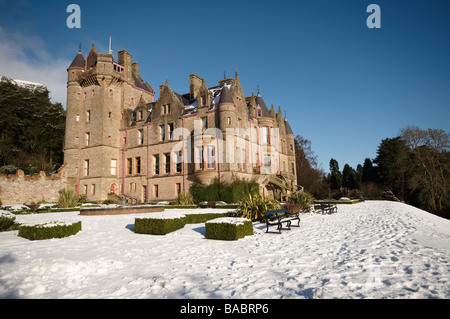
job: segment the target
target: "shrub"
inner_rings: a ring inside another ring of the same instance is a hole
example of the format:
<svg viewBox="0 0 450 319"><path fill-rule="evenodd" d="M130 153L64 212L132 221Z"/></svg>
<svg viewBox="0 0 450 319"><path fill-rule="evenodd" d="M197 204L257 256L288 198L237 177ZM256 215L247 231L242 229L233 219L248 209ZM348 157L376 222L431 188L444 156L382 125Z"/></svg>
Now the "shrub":
<svg viewBox="0 0 450 319"><path fill-rule="evenodd" d="M202 214L186 214L186 224L194 224L203 223L208 221L212 219L215 219L221 217L226 217L230 214L226 213L221 214L213 213L206 213Z"/></svg>
<svg viewBox="0 0 450 319"><path fill-rule="evenodd" d="M61 238L68 237L77 233L81 230L81 220L80 222L74 223L70 225L60 224L56 223L54 224L49 224L30 226L20 226L19 229L18 236L31 240L43 240L55 238Z"/></svg>
<svg viewBox="0 0 450 319"><path fill-rule="evenodd" d="M197 182L193 182L193 199L195 203L223 201L227 203L236 203L240 202L243 198L249 194L255 195L259 193L259 186L257 183L244 181L235 181L228 185L223 183L219 183L217 180L212 184L207 186Z"/></svg>
<svg viewBox="0 0 450 319"><path fill-rule="evenodd" d="M141 234L162 235L169 233L182 228L186 225L186 216L175 218L146 218L142 219L138 218L135 219L135 225L134 229L135 233Z"/></svg>
<svg viewBox="0 0 450 319"><path fill-rule="evenodd" d="M361 197L361 195L359 191L355 189L353 190L351 190L347 188L341 187L340 189L336 191L333 197L335 199L339 199L343 197L345 197L351 199L360 199Z"/></svg>
<svg viewBox="0 0 450 319"><path fill-rule="evenodd" d="M261 195L257 194L255 195L249 194L242 199L237 210L237 215L248 219L252 221L264 221L265 217L264 212L272 210L281 209L281 206L279 202L275 200L270 200L262 197Z"/></svg>
<svg viewBox="0 0 450 319"><path fill-rule="evenodd" d="M240 218L218 218L220 219L215 219L206 223L205 226L206 233L205 237L209 239L228 240L237 240L244 237L253 235L253 227L252 222L246 219Z"/></svg>
<svg viewBox="0 0 450 319"><path fill-rule="evenodd" d="M299 208L296 212L301 211L299 210L310 211L311 209L311 205L313 204L314 200L313 196L310 194L306 192L302 191L300 191L293 193L288 199L288 203L294 205L299 205L293 207Z"/></svg>
<svg viewBox="0 0 450 319"><path fill-rule="evenodd" d="M0 211L0 232L8 230L14 223L14 222L16 218L14 215L8 212L2 211Z"/></svg>
<svg viewBox="0 0 450 319"><path fill-rule="evenodd" d="M63 208L72 208L79 205L80 203L80 199L79 197L74 191L65 189L61 189L59 192L59 196L57 204L58 207Z"/></svg>
<svg viewBox="0 0 450 319"><path fill-rule="evenodd" d="M194 203L193 197L190 193L186 192L180 192L175 202L176 205L193 205Z"/></svg>
<svg viewBox="0 0 450 319"><path fill-rule="evenodd" d="M102 203L106 205L113 204L121 204L122 202L122 201L121 197L116 194L110 194L112 193L108 194L107 195L107 199Z"/></svg>

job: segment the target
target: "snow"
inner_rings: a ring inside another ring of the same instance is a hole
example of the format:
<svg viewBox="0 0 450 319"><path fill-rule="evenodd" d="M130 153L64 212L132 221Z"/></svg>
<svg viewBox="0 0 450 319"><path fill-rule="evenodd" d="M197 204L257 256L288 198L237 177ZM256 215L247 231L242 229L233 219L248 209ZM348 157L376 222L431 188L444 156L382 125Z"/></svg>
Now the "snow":
<svg viewBox="0 0 450 319"><path fill-rule="evenodd" d="M163 236L135 234L133 230L135 218L144 218L148 214L101 216L83 216L76 212L24 215L17 215L17 222L41 224L54 221L72 223L82 220L82 231L68 238L39 241L31 241L17 236L17 231L0 233L0 298L68 298L99 299L110 298L196 299L203 298L242 299L353 298L434 298L446 299L450 297L450 221L401 203L382 201L367 201L352 205L340 205L338 213L329 215L309 214L302 216L301 228L294 227L289 231L265 233L265 224L254 223L254 235L235 241L209 240L205 238L205 224L187 225L182 229ZM165 210L167 215L189 214L197 210ZM202 209L201 212L222 212L228 210Z"/></svg>
<svg viewBox="0 0 450 319"><path fill-rule="evenodd" d="M224 223L229 224L240 225L244 225L245 222L250 220L245 218L241 218L225 217L221 217L223 218L218 218L211 220L205 223L217 224Z"/></svg>

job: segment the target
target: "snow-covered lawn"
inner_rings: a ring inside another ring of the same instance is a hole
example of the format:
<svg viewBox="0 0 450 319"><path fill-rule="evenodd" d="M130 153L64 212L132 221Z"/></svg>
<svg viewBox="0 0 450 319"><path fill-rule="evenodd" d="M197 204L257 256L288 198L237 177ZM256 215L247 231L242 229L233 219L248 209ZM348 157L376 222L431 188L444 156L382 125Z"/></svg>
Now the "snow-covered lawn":
<svg viewBox="0 0 450 319"><path fill-rule="evenodd" d="M254 235L232 242L205 239L205 224L188 225L182 229L164 236L140 235L133 232L135 217L144 218L146 214L109 216L81 216L78 212L17 216L17 222L42 223L53 221L72 222L82 220L82 232L68 238L39 241L31 241L18 237L16 231L0 233L0 298L209 298L272 298L450 298L450 221L401 203L378 201L369 201L354 205L340 205L338 213L331 215L304 215L300 227L278 233L265 233L265 224L254 223ZM166 214L189 213L185 210L167 210Z"/></svg>

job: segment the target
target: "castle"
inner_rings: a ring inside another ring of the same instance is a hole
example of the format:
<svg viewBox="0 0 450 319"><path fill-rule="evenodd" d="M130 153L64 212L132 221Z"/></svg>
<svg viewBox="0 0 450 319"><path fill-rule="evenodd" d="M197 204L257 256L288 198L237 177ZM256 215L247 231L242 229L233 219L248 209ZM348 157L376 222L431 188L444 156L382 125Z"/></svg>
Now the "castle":
<svg viewBox="0 0 450 319"><path fill-rule="evenodd" d="M208 88L201 77L191 73L189 93L179 94L173 91L167 81L160 86L159 98L155 101L155 92L151 85L143 80L139 71L139 65L126 50L118 51L118 61L114 62L112 54L100 54L93 45L86 58L79 52L68 69L66 127L64 155L65 169L68 179L68 188L86 195L92 201L104 201L111 192L135 203L150 203L175 199L181 191L190 192L194 181L209 184L215 181L229 183L235 180L256 181L260 186L260 193L282 199L298 188L295 167L294 135L288 121L283 116L279 106L277 114L272 106L269 111L260 94L248 96L244 95L238 73L232 78L221 79L217 86Z"/></svg>

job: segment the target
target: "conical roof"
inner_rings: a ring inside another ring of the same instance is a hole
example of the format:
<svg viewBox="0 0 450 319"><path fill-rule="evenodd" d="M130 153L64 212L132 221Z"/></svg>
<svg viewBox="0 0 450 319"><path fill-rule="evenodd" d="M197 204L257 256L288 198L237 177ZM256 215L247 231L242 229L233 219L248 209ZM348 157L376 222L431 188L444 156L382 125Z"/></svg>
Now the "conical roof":
<svg viewBox="0 0 450 319"><path fill-rule="evenodd" d="M291 128L289 123L288 122L286 118L285 120L284 123L285 121L286 134L289 135L289 134L294 135L294 134Z"/></svg>
<svg viewBox="0 0 450 319"><path fill-rule="evenodd" d="M266 117L271 118L272 116L267 107L265 103L260 94L261 93L258 93L255 100L258 109L258 105L261 110L261 115L262 117Z"/></svg>
<svg viewBox="0 0 450 319"><path fill-rule="evenodd" d="M77 68L85 69L85 60L81 52L80 50L72 62L68 69Z"/></svg>
<svg viewBox="0 0 450 319"><path fill-rule="evenodd" d="M231 93L229 89L225 84L224 86L221 93L220 99L218 105L225 104L234 104L234 102L232 98Z"/></svg>

